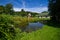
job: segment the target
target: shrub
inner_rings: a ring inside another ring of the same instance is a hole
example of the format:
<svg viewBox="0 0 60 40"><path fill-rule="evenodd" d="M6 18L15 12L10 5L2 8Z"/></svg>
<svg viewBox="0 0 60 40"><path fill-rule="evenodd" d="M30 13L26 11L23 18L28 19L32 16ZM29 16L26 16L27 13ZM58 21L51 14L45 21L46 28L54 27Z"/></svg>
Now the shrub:
<svg viewBox="0 0 60 40"><path fill-rule="evenodd" d="M16 33L14 28L16 27L12 26L14 24L12 20L11 21L11 16L9 15L0 15L0 36L1 34L0 39L3 40L12 40L15 36Z"/></svg>

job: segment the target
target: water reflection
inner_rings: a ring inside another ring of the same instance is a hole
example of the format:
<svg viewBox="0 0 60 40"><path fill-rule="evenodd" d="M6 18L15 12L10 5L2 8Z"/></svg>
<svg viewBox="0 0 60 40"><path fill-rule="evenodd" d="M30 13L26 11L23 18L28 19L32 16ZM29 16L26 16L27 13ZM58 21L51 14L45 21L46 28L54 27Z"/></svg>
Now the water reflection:
<svg viewBox="0 0 60 40"><path fill-rule="evenodd" d="M35 31L42 28L43 26L43 24L39 22L35 23L28 23L30 24L26 27L25 31L32 32L30 31Z"/></svg>

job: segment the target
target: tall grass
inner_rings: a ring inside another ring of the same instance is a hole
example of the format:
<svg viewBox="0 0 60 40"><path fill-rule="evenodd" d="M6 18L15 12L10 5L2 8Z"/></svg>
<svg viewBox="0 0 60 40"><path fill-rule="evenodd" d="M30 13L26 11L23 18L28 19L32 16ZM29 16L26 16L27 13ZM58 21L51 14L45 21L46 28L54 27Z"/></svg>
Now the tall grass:
<svg viewBox="0 0 60 40"><path fill-rule="evenodd" d="M27 19L17 16L8 15L2 14L0 14L0 33L1 37L0 35L0 40L14 40L16 36L16 34L17 36L19 32L20 33L19 31L21 27L22 28L25 28L28 23L27 24ZM17 30L18 28L19 30Z"/></svg>
<svg viewBox="0 0 60 40"><path fill-rule="evenodd" d="M19 29L22 28L24 29L28 24L28 22L35 22L39 21L50 20L46 18L37 18L36 17L34 18L35 17L31 18L28 19L27 17L15 16L10 15L0 14L0 40L60 40L60 28L56 28L52 26L44 25L44 27L43 28L36 31L31 32L29 33L23 32Z"/></svg>

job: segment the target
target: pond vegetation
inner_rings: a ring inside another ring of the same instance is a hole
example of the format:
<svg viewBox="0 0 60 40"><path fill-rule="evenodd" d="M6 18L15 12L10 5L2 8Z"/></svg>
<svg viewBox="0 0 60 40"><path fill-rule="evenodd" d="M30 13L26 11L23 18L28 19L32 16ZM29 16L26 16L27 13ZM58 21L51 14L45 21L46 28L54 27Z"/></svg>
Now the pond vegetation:
<svg viewBox="0 0 60 40"><path fill-rule="evenodd" d="M16 12L13 10L13 6L11 4L7 4L5 6L0 6L0 40L60 40L60 15L59 15L60 14L60 11L59 11L60 9L59 8L60 8L60 6L58 5L60 2L59 0L57 1L57 0L49 0L49 12L46 12L46 11L42 12L42 14L36 13L35 12L28 12L28 11L24 11L23 9L20 12ZM30 28L27 28L29 30L25 31L26 27L30 25L32 27L31 29ZM38 30L33 30L35 27L36 26L36 29L37 27L39 28ZM56 1L56 6L55 6L55 3L52 2ZM31 16L28 16L29 13L31 14ZM41 28L39 28L38 26L41 26ZM49 15L48 13L50 13ZM44 13L45 12L45 13ZM37 25L37 26L36 25ZM33 26L33 27L32 26Z"/></svg>
<svg viewBox="0 0 60 40"><path fill-rule="evenodd" d="M38 30L27 33L28 32L22 32L20 28L24 29L28 24L27 20L28 22L27 17L13 16L12 15L0 14L0 34L1 32L0 40L59 40L60 38L60 28L57 28L53 26L48 25L47 26L48 22L46 22L44 23L45 20L50 20L46 18L47 19L43 18L42 19L38 18L40 19L36 18L33 18L28 21L31 22L37 22L39 19L40 22L44 24L43 28ZM51 23L49 21L50 25ZM33 19L33 20L32 21L32 19ZM42 21L43 21L44 22L42 22ZM13 25L13 26L12 27L12 25Z"/></svg>

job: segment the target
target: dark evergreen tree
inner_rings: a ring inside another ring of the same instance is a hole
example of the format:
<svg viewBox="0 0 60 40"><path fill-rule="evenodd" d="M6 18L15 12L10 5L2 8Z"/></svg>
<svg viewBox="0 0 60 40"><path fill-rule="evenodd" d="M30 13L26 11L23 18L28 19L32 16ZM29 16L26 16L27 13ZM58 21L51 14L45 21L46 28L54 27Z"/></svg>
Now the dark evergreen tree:
<svg viewBox="0 0 60 40"><path fill-rule="evenodd" d="M52 21L56 22L60 22L60 10L59 12L60 8L60 0L49 0L49 4L48 8L50 8L48 10L50 14L51 18Z"/></svg>
<svg viewBox="0 0 60 40"><path fill-rule="evenodd" d="M23 10L25 9L21 9L21 16L27 16L27 13Z"/></svg>

